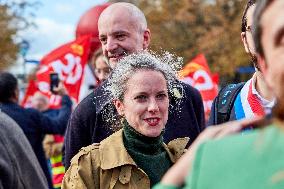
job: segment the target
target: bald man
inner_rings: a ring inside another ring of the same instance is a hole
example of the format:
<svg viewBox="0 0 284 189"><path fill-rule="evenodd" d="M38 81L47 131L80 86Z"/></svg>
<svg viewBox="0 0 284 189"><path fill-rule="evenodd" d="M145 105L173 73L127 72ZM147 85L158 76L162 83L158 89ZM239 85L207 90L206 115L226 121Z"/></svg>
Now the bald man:
<svg viewBox="0 0 284 189"><path fill-rule="evenodd" d="M121 58L129 54L141 51L147 49L150 43L151 32L147 27L146 18L141 10L132 4L128 3L116 3L111 5L103 11L98 21L99 35L104 55L113 68ZM81 147L87 146L93 143L98 143L114 132L110 128L110 123L103 118L108 114L112 113L110 109L111 103L108 96L104 90L104 86L107 86L107 80L79 104L73 113L69 122L65 138L65 168L69 167L71 158L77 153ZM176 107L172 99L170 109L169 116L164 136L164 140L166 143L174 139L181 137L190 137L189 146L193 141L204 128L204 114L203 105L200 94L197 90L188 85L182 83L183 87L183 98L180 112L176 112Z"/></svg>
<svg viewBox="0 0 284 189"><path fill-rule="evenodd" d="M116 66L115 65L119 59L126 55L146 49L150 43L150 31L147 27L146 19L143 13L135 6L131 4L127 3L116 3L109 7L104 11L102 13L98 21L99 33L99 37L102 45L103 51L104 56L108 59L112 66Z"/></svg>

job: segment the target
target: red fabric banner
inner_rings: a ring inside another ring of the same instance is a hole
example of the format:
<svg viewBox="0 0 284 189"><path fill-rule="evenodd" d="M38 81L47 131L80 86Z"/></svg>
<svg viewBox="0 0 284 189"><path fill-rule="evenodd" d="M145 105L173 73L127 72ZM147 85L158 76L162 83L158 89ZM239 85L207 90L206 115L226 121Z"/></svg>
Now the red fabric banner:
<svg viewBox="0 0 284 189"><path fill-rule="evenodd" d="M40 91L39 90L37 84L36 80L32 79L33 80L30 80L27 88L26 91L25 95L22 101L21 102L21 106L27 108L32 108L32 99L34 94L39 91L39 93L40 92L49 98L49 108L51 109L55 109L60 108L61 104L61 96L53 94L49 92L48 93L44 93Z"/></svg>
<svg viewBox="0 0 284 189"><path fill-rule="evenodd" d="M73 41L59 47L48 54L40 61L39 69L36 74L36 81L30 81L29 85L26 92L24 99L22 102L22 106L26 107L30 107L31 98L35 92L39 90L44 94L49 97L50 103L50 108L59 108L61 104L61 97L50 92L50 73L58 73L60 79L64 84L67 91L69 95L74 102L78 102L78 100L82 78L83 78L84 68L87 63L90 50L91 35L86 35L81 37L80 37Z"/></svg>
<svg viewBox="0 0 284 189"><path fill-rule="evenodd" d="M201 94L203 101L205 111L206 119L208 120L212 104L215 97L217 96L218 92L218 85L216 82L216 74L212 75L206 59L204 55L205 54L201 54L197 56L193 59L193 60L186 64L184 68L180 71L179 75L181 80L184 82L189 84L199 90Z"/></svg>
<svg viewBox="0 0 284 189"><path fill-rule="evenodd" d="M85 65L87 63L90 50L90 45L91 35L86 35L88 36L83 36L79 38L56 49L48 54L41 60L39 69L36 74L37 78L37 85L39 90L44 93L51 95L50 90L50 82L49 73L55 72L59 74L59 78L64 84L67 90L70 97L76 102L78 102L78 98L83 74ZM54 108L60 104L60 99L55 95L50 97L51 108Z"/></svg>
<svg viewBox="0 0 284 189"><path fill-rule="evenodd" d="M25 94L25 95L21 103L21 107L22 106L26 108L28 108L32 107L31 100L32 102L32 97L37 90L38 92L38 89L36 83L34 79L31 79L28 84Z"/></svg>

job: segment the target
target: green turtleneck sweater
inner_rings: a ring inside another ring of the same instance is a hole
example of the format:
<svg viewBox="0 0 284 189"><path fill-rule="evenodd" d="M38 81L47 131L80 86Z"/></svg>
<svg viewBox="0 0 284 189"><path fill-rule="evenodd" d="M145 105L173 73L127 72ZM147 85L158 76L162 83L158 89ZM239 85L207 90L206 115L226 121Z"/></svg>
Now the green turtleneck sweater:
<svg viewBox="0 0 284 189"><path fill-rule="evenodd" d="M125 121L123 128L123 140L125 147L127 151L139 168L143 170L148 176L150 180L150 185L152 186L160 181L165 172L171 167L172 163L168 154L163 146L163 139L162 134L157 137L148 137L143 135L139 133L133 128Z"/></svg>

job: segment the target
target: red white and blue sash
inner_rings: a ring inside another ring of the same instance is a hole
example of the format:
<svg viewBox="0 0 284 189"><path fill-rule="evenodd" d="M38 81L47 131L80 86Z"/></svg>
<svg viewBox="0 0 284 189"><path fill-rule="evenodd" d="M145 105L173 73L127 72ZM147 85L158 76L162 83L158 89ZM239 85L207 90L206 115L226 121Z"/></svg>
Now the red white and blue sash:
<svg viewBox="0 0 284 189"><path fill-rule="evenodd" d="M265 111L261 103L261 99L259 99L257 95L252 93L253 89L253 78L246 82L246 83L238 95L234 103L235 115L236 119L238 120L244 118L251 118L257 116L263 116L265 115Z"/></svg>

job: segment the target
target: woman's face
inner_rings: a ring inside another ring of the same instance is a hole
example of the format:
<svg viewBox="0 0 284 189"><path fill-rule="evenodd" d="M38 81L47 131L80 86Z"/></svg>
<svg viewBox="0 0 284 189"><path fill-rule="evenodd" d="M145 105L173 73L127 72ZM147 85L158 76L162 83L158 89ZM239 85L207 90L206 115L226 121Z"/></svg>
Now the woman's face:
<svg viewBox="0 0 284 189"><path fill-rule="evenodd" d="M100 56L96 59L95 64L95 69L94 67L95 74L99 81L103 81L107 79L111 71L111 69L107 63L105 61L103 57L104 56Z"/></svg>
<svg viewBox="0 0 284 189"><path fill-rule="evenodd" d="M120 115L124 115L129 124L138 132L144 136L153 137L159 136L165 125L167 121L168 117L168 113L169 101L166 81L162 73L155 71L144 70L140 70L134 74L129 79L127 83L126 90L124 94L124 98L122 102L119 100L115 100L115 105Z"/></svg>

